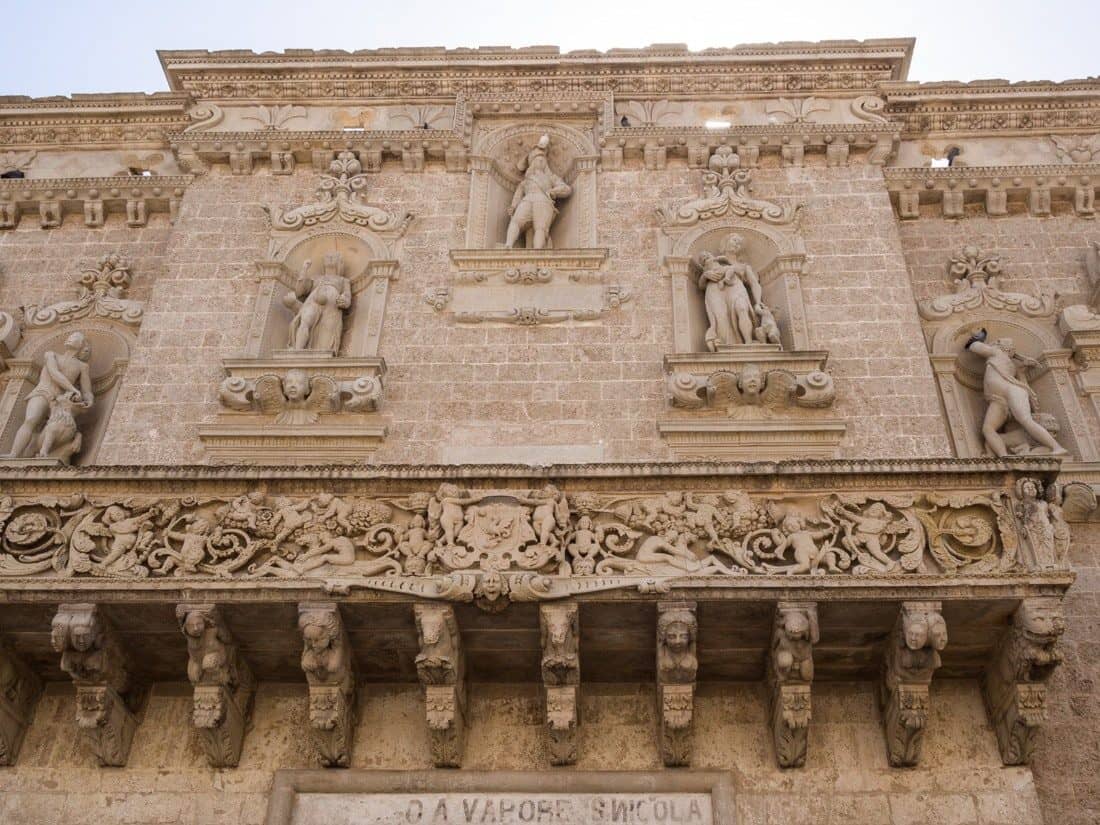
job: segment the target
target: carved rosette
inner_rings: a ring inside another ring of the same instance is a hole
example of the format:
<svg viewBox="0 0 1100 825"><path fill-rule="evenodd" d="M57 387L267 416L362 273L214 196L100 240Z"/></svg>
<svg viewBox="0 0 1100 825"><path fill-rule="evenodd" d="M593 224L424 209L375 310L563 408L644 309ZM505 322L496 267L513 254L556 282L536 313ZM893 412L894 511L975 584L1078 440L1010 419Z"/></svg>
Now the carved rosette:
<svg viewBox="0 0 1100 825"><path fill-rule="evenodd" d="M460 767L464 751L466 706L465 661L453 608L449 606L416 604L414 613L421 649L416 658L416 666L419 678L425 689L426 715L433 761L436 767Z"/></svg>
<svg viewBox="0 0 1100 825"><path fill-rule="evenodd" d="M32 718L35 706L42 690L41 681L22 658L6 642L0 641L0 765L8 766L15 764L24 736Z"/></svg>
<svg viewBox="0 0 1100 825"><path fill-rule="evenodd" d="M657 668L660 726L660 748L664 764L669 767L690 765L693 740L693 702L698 661L696 655L697 623L694 602L660 602L658 606L657 633Z"/></svg>
<svg viewBox="0 0 1100 825"><path fill-rule="evenodd" d="M309 685L309 717L311 734L319 761L324 767L347 767L350 763L350 756L356 712L356 683L353 657L347 633L336 603L304 603L299 605L299 627L302 633L304 646L301 663Z"/></svg>
<svg viewBox="0 0 1100 825"><path fill-rule="evenodd" d="M1057 644L1066 628L1061 597L1031 597L1023 600L1013 616L1011 627L1002 635L983 678L982 687L986 708L997 737L1003 763L1007 765L1021 765L1030 763L1041 723L1045 720L1046 683L1064 658Z"/></svg>
<svg viewBox="0 0 1100 825"><path fill-rule="evenodd" d="M571 765L577 761L578 700L580 677L578 646L578 606L573 603L540 606L540 623L542 642L542 656L541 665L544 687L546 722L551 763L555 765Z"/></svg>
<svg viewBox="0 0 1100 825"><path fill-rule="evenodd" d="M208 604L182 604L177 606L177 619L187 641L189 657L188 676L194 686L192 720L197 729L211 767L233 767L239 763L245 732L249 724L255 690L255 681L216 605Z"/></svg>
<svg viewBox="0 0 1100 825"><path fill-rule="evenodd" d="M813 659L813 646L819 639L817 608L814 602L780 602L777 606L767 668L771 695L771 724L777 761L781 768L801 767L806 763L808 732L811 717L811 686L814 674Z"/></svg>
<svg viewBox="0 0 1100 825"><path fill-rule="evenodd" d="M132 680L125 654L112 625L94 604L61 604L53 621L51 638L54 649L61 654L61 668L72 677L77 690L76 717L78 726L102 766L125 766L138 722L137 714L144 699L145 690Z"/></svg>
<svg viewBox="0 0 1100 825"><path fill-rule="evenodd" d="M888 640L880 692L885 734L890 764L895 767L914 766L919 762L929 708L929 687L934 671L941 665L940 652L947 644L947 629L938 602L907 602L902 605L896 625Z"/></svg>

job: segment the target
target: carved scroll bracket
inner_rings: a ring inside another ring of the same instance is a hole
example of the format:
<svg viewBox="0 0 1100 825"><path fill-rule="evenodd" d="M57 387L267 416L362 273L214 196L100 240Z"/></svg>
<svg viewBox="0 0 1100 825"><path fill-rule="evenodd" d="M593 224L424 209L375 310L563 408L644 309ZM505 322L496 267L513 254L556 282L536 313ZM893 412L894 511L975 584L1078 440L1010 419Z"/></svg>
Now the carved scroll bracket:
<svg viewBox="0 0 1100 825"><path fill-rule="evenodd" d="M577 760L577 734L579 726L579 689L580 681L578 607L575 602L540 606L540 623L542 642L542 659L541 664L545 698L545 716L551 763L555 765L573 765Z"/></svg>
<svg viewBox="0 0 1100 825"><path fill-rule="evenodd" d="M0 640L0 765L8 766L14 765L42 689L41 681L21 656L4 640Z"/></svg>
<svg viewBox="0 0 1100 825"><path fill-rule="evenodd" d="M947 628L940 611L940 602L903 602L893 631L887 641L884 669L879 691L889 760L894 767L915 766L920 760L924 731L927 725L929 702L929 686L934 672L941 665L940 653L947 644Z"/></svg>
<svg viewBox="0 0 1100 825"><path fill-rule="evenodd" d="M416 660L417 673L425 690L426 714L433 762L436 767L461 767L465 742L466 702L466 675L464 654L453 608L447 605L416 604L414 608L420 647Z"/></svg>
<svg viewBox="0 0 1100 825"><path fill-rule="evenodd" d="M171 222L176 222L184 193L193 179L189 176L153 177L59 178L23 180L0 180L0 230L18 227L22 216L35 216L41 229L60 228L66 215L80 215L86 227L97 228L104 226L107 214L124 213L126 226L134 228L146 227L150 213L168 213Z"/></svg>
<svg viewBox="0 0 1100 825"><path fill-rule="evenodd" d="M331 602L318 603L303 603L299 605L299 627L302 633L304 646L301 661L309 686L309 713L311 734L319 760L325 767L345 767L349 765L356 711L356 681L353 655L347 633L337 605Z"/></svg>
<svg viewBox="0 0 1100 825"><path fill-rule="evenodd" d="M698 662L696 651L698 630L695 602L660 602L657 606L657 672L660 730L659 744L663 762L667 766L690 766L693 741L694 692Z"/></svg>
<svg viewBox="0 0 1100 825"><path fill-rule="evenodd" d="M816 603L811 602L778 602L767 666L769 684L771 689L771 725L777 761L781 768L802 767L806 761L808 732L811 716L811 686L814 674L813 647L819 640L819 629Z"/></svg>
<svg viewBox="0 0 1100 825"><path fill-rule="evenodd" d="M245 730L249 727L256 681L215 604L185 604L177 605L176 616L187 642L189 658L187 672L194 689L192 719L199 732L210 767L234 767L239 763Z"/></svg>
<svg viewBox="0 0 1100 825"><path fill-rule="evenodd" d="M1064 658L1057 644L1066 628L1061 596L1025 598L1013 616L1011 627L1002 635L983 678L982 687L987 712L996 733L1003 763L1007 765L1021 765L1029 763L1035 747L1038 731L1045 718L1046 683Z"/></svg>
<svg viewBox="0 0 1100 825"><path fill-rule="evenodd" d="M54 649L61 654L61 668L73 678L77 693L77 724L102 766L125 766L134 734L139 723L138 715L147 691L133 679L124 650L111 624L95 604L61 604L53 621L51 638Z"/></svg>

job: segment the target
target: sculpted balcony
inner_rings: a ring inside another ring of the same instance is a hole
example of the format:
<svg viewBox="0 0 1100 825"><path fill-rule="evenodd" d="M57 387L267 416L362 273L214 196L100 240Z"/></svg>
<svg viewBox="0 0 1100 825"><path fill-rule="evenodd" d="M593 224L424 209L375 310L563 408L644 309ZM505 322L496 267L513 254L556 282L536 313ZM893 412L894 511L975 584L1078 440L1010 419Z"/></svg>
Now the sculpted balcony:
<svg viewBox="0 0 1100 825"><path fill-rule="evenodd" d="M1026 762L1042 705L1043 682L1060 659L1061 596L1072 581L1063 554L1070 540L1062 509L1083 510L1090 488L1054 485L1058 461L1031 456L1007 463L983 460L634 465L326 468L182 467L27 468L4 471L0 516L0 621L7 660L27 691L5 703L7 752L14 755L40 683L74 678L81 721L102 764L123 764L148 685L190 678L195 686L195 716L213 765L235 765L256 681L301 682L310 684L311 726L321 764L346 765L357 683L423 683L435 764L461 765L466 695L484 682L543 683L552 762L575 762L578 693L589 683L656 683L664 763L691 764L692 699L697 683L767 681L773 699L775 752L781 767L804 763L813 681L878 681L892 764L916 763L931 678L980 679L1006 764Z"/></svg>

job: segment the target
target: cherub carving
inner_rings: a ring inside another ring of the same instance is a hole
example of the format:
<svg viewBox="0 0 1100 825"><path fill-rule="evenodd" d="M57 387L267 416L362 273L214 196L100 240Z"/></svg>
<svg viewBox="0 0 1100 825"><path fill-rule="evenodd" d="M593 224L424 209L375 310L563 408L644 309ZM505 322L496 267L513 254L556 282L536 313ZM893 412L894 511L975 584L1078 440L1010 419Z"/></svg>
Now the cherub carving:
<svg viewBox="0 0 1100 825"><path fill-rule="evenodd" d="M311 379L302 369L290 369L282 379L273 374L260 376L255 382L254 395L257 405L262 412L276 415L275 424L280 425L298 426L316 423L322 413L333 411L339 402L339 388L336 381L327 376L315 376Z"/></svg>
<svg viewBox="0 0 1100 825"><path fill-rule="evenodd" d="M116 562L141 544L145 544L153 538L153 533L147 528L154 517L154 513L151 509L137 514L132 514L118 505L110 505L104 510L101 519L109 535L108 552L100 562L102 569L110 569Z"/></svg>
<svg viewBox="0 0 1100 825"><path fill-rule="evenodd" d="M435 497L429 501L428 511L429 528L433 536L441 536L445 546L454 548L458 533L464 522L463 507L477 500L466 491L451 483L442 483Z"/></svg>
<svg viewBox="0 0 1100 825"><path fill-rule="evenodd" d="M831 505L826 503L821 506L841 522L843 532L841 542L861 564L878 572L889 572L899 568L899 563L886 554L893 546L898 535L908 532L911 528L903 518L893 516L883 502L872 502L861 509L855 506L837 502Z"/></svg>
<svg viewBox="0 0 1100 825"><path fill-rule="evenodd" d="M538 537L538 543L545 547L556 545L560 542L560 535L569 528L570 516L567 498L555 485L548 483L541 491L534 491L526 498L518 499L524 503L533 505L532 525Z"/></svg>
<svg viewBox="0 0 1100 825"><path fill-rule="evenodd" d="M819 639L819 632L816 610L794 609L782 609L777 616L773 634L771 663L773 680L779 683L788 683L795 682L808 684L813 681L814 671L812 654L814 645Z"/></svg>
<svg viewBox="0 0 1100 825"><path fill-rule="evenodd" d="M130 686L130 677L122 662L122 655L113 636L104 625L95 608L58 613L52 623L51 642L55 650L61 653L61 669L67 673L78 683L103 683L115 690L117 694L125 694Z"/></svg>
<svg viewBox="0 0 1100 825"><path fill-rule="evenodd" d="M568 561L563 560L560 575L590 575L595 572L596 562L602 550L601 543L601 538L589 516L585 515L579 518L567 547Z"/></svg>
<svg viewBox="0 0 1100 825"><path fill-rule="evenodd" d="M763 407L770 409L777 409L791 405L793 398L798 386L798 379L792 372L780 369L764 371L755 364L745 365L739 374L727 371L719 371L711 375L708 384L708 392L711 397L711 402L725 403L730 407L744 406Z"/></svg>
<svg viewBox="0 0 1100 825"><path fill-rule="evenodd" d="M825 566L829 572L841 572L838 565L839 551L831 545L836 536L837 528L833 525L817 529L808 528L805 520L800 514L790 513L784 517L780 523L780 530L770 530L776 543L774 549L769 555L784 562L787 549L792 551L795 564L791 566L767 564L762 565L769 572L784 572L789 575L802 574L818 575L827 572L821 568ZM817 545L821 540L826 540L822 546Z"/></svg>
<svg viewBox="0 0 1100 825"><path fill-rule="evenodd" d="M433 547L433 543L429 537L425 519L420 513L415 513L412 518L401 539L397 546L397 552L404 561L404 572L409 575L419 576L426 574L428 556Z"/></svg>

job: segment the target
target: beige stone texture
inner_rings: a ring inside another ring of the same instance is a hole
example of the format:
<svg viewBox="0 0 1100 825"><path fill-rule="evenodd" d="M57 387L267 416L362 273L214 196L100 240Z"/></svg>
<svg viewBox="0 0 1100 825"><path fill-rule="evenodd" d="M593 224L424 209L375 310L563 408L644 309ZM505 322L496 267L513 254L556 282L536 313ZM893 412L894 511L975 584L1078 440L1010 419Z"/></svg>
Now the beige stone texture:
<svg viewBox="0 0 1100 825"><path fill-rule="evenodd" d="M1040 820L1035 788L1028 768L1002 768L975 681L951 680L934 684L925 762L919 770L890 769L871 684L835 683L814 686L815 722L810 734L811 757L805 769L785 771L775 767L765 723L767 698L763 686L702 683L697 687L695 768L728 771L732 776L740 825L913 825L930 821L967 825L1032 825ZM305 685L264 683L258 691L252 728L246 737L240 765L234 769L211 769L189 720L189 691L180 684L157 684L136 735L128 768L98 769L93 758L71 734L73 693L56 685L43 697L17 767L0 770L0 820L15 823L69 822L75 825L212 825L229 822L262 825L273 770L314 767L305 729L307 703ZM582 685L578 764L568 770L659 770L654 686L604 683ZM538 684L471 684L466 769L493 771L549 770ZM356 727L351 769L423 770L431 767L431 752L422 719L424 698L416 685L368 685L360 688L361 716Z"/></svg>

